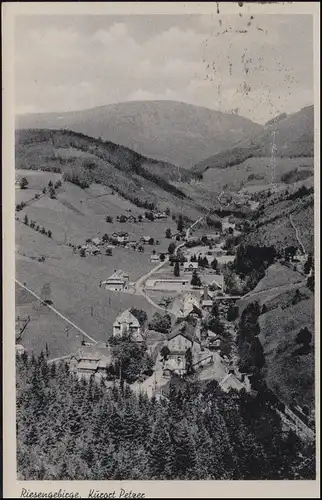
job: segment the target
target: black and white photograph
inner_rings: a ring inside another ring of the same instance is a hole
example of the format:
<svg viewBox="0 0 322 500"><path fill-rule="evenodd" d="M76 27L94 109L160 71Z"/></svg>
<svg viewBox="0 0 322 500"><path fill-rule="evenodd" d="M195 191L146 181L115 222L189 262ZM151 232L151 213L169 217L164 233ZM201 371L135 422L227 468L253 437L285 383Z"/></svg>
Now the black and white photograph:
<svg viewBox="0 0 322 500"><path fill-rule="evenodd" d="M273 14L264 4L256 13L237 1L234 13L224 12L223 3L214 4L212 13L110 14L79 13L75 2L74 14L21 14L14 17L13 54L14 82L14 126L15 350L16 479L23 481L255 481L316 480L316 300L315 201L315 169L314 15L305 13Z"/></svg>

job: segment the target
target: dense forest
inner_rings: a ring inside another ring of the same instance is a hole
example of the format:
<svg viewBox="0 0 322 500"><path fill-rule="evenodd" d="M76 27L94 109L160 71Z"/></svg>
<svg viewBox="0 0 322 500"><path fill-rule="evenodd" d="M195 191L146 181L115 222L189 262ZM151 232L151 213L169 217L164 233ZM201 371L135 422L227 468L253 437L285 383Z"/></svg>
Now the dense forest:
<svg viewBox="0 0 322 500"><path fill-rule="evenodd" d="M260 394L255 398L233 391L228 394L221 391L216 382L188 384L182 389L170 388L167 400L148 399L145 395L133 393L128 385L107 389L103 383L80 381L70 373L68 365L64 362L48 365L43 354L36 358L25 355L17 356L17 452L18 476L20 480L79 480L130 479L134 480L163 479L313 479L315 474L314 445L303 444L294 433L283 431L279 417Z"/></svg>

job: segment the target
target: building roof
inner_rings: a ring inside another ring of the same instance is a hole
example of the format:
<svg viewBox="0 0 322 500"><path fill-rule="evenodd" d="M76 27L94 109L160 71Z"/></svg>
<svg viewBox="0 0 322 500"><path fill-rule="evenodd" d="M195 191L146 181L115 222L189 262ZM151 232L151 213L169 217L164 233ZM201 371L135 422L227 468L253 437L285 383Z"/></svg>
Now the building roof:
<svg viewBox="0 0 322 500"><path fill-rule="evenodd" d="M75 357L78 361L85 360L99 361L105 359L110 359L111 355L110 347L85 346L79 346L76 351L71 357Z"/></svg>
<svg viewBox="0 0 322 500"><path fill-rule="evenodd" d="M97 369L98 365L98 361L95 361L93 362L89 360L80 360L77 366L78 369L93 371L94 371Z"/></svg>
<svg viewBox="0 0 322 500"><path fill-rule="evenodd" d="M97 237L93 238L92 239L92 243L96 244L96 245L101 243L101 239Z"/></svg>
<svg viewBox="0 0 322 500"><path fill-rule="evenodd" d="M190 268L197 269L199 266L198 262L193 262L189 261L191 262L185 262L184 264L184 268L188 268L186 267Z"/></svg>
<svg viewBox="0 0 322 500"><path fill-rule="evenodd" d="M117 279L126 279L130 276L129 275L120 269L116 271L104 282Z"/></svg>
<svg viewBox="0 0 322 500"><path fill-rule="evenodd" d="M181 335L186 338L192 342L199 342L195 335L195 328L187 322L183 321L175 326L173 330L170 335L169 334L167 341L171 340L176 337L176 336Z"/></svg>
<svg viewBox="0 0 322 500"><path fill-rule="evenodd" d="M138 320L130 311L130 309L125 310L125 311L118 315L113 324L113 326L119 323L126 323L136 327L140 327L140 324Z"/></svg>

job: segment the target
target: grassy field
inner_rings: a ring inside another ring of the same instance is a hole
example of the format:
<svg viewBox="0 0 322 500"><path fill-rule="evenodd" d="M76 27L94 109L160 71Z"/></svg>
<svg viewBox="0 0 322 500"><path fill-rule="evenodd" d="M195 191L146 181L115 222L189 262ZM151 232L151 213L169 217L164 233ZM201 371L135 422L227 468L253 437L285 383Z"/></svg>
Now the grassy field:
<svg viewBox="0 0 322 500"><path fill-rule="evenodd" d="M98 287L98 282L94 277L86 276L80 262L76 269L62 265L65 261L61 261L58 265L49 261L42 263L35 261L17 259L16 268L17 279L41 297L43 286L49 283L54 307L61 313L96 340L103 341L112 334L112 325L117 315L126 309L132 307L144 309L150 318L155 310L143 297L122 293L110 292ZM70 329L70 338L66 340L66 334L64 330L64 322L47 309L39 311L38 306L31 304L27 305L20 305L18 297L16 314L22 316L30 314L31 318L31 323L22 342L27 349L36 352L45 349L46 341L53 357L68 354L71 348L79 342L79 332L72 327Z"/></svg>
<svg viewBox="0 0 322 500"><path fill-rule="evenodd" d="M253 292L261 291L269 289L274 287L278 287L294 283L301 282L305 279L301 274L289 268L278 263L272 265L266 270L266 274L264 278L260 281L254 289Z"/></svg>
<svg viewBox="0 0 322 500"><path fill-rule="evenodd" d="M244 188L250 189L259 187L263 188L272 182L272 178L274 178L274 182L283 183L283 176L292 172L296 173L306 171L308 176L313 176L313 158L276 158L274 167L271 158L265 158L255 157L249 159L238 165L223 169L213 168L209 169L204 173L202 182L200 187L208 186L208 189L213 189L220 192L223 189L234 191L238 191Z"/></svg>
<svg viewBox="0 0 322 500"><path fill-rule="evenodd" d="M170 218L165 221L146 221L134 223L120 223L116 221L116 215L131 215L137 216L145 212L116 194L111 194L111 191L96 184L87 190L83 190L73 184L65 182L57 192L57 199L51 199L47 195L35 201L17 215L22 219L26 213L29 219L36 220L36 224L52 231L52 238L58 242L69 242L76 245L84 244L86 239L104 235L106 233L110 235L116 231L125 231L129 233L130 239L137 240L143 236L149 236L160 241L160 245L155 250L160 251L166 251L170 242L165 237L166 228L170 228L172 232L176 232L176 223ZM114 217L113 223L107 223L105 219L107 215ZM146 252L151 254L152 248L147 248Z"/></svg>

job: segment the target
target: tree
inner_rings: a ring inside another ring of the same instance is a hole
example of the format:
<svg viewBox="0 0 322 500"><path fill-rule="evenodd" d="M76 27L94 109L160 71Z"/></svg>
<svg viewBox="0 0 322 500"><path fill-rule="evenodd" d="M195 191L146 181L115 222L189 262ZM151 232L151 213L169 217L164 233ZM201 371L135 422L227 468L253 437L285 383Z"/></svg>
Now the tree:
<svg viewBox="0 0 322 500"><path fill-rule="evenodd" d="M141 222L142 222L143 218L141 214L138 216L138 221Z"/></svg>
<svg viewBox="0 0 322 500"><path fill-rule="evenodd" d="M145 212L145 217L147 220L154 221L154 216L152 212Z"/></svg>
<svg viewBox="0 0 322 500"><path fill-rule="evenodd" d="M50 239L52 237L52 233L51 230L48 230L47 235Z"/></svg>
<svg viewBox="0 0 322 500"><path fill-rule="evenodd" d="M171 239L172 237L171 229L169 227L166 231L165 235L167 239Z"/></svg>
<svg viewBox="0 0 322 500"><path fill-rule="evenodd" d="M177 228L178 232L182 232L184 227L183 218L181 214L180 214L178 218L177 224Z"/></svg>
<svg viewBox="0 0 322 500"><path fill-rule="evenodd" d="M19 184L20 185L20 189L27 189L27 188L29 184L29 183L26 177L22 177Z"/></svg>
<svg viewBox="0 0 322 500"><path fill-rule="evenodd" d="M113 221L113 217L109 216L106 216L106 222L108 223L112 223Z"/></svg>
<svg viewBox="0 0 322 500"><path fill-rule="evenodd" d="M176 246L174 242L171 242L168 247L168 252L171 256L174 253Z"/></svg>
<svg viewBox="0 0 322 500"><path fill-rule="evenodd" d="M187 374L187 375L191 375L194 371L193 366L193 360L192 351L190 347L186 350L185 355L185 363Z"/></svg>
<svg viewBox="0 0 322 500"><path fill-rule="evenodd" d="M130 309L131 314L137 318L141 326L145 324L148 318L147 314L144 310L133 308Z"/></svg>
<svg viewBox="0 0 322 500"><path fill-rule="evenodd" d="M112 256L112 249L111 248L107 248L105 253L107 257L108 256Z"/></svg>
<svg viewBox="0 0 322 500"><path fill-rule="evenodd" d="M200 287L202 284L200 277L198 275L196 270L194 270L192 275L191 284L194 287Z"/></svg>
<svg viewBox="0 0 322 500"><path fill-rule="evenodd" d="M46 194L46 192L47 190L45 186L42 190L42 193L45 194Z"/></svg>
<svg viewBox="0 0 322 500"><path fill-rule="evenodd" d="M231 304L230 304L228 308L227 315L227 319L229 322L234 321L237 319L238 315L238 307Z"/></svg>
<svg viewBox="0 0 322 500"><path fill-rule="evenodd" d="M27 225L28 225L29 220L27 214L26 214L24 218L24 224Z"/></svg>
<svg viewBox="0 0 322 500"><path fill-rule="evenodd" d="M109 241L109 237L107 233L105 233L102 238L102 242L105 243L107 243Z"/></svg>
<svg viewBox="0 0 322 500"><path fill-rule="evenodd" d="M56 197L56 193L54 188L52 187L50 187L49 192L49 193L51 199L55 199Z"/></svg>
<svg viewBox="0 0 322 500"><path fill-rule="evenodd" d="M217 271L218 266L218 262L216 258L215 257L211 263L211 266L213 270Z"/></svg>
<svg viewBox="0 0 322 500"><path fill-rule="evenodd" d="M308 328L307 327L303 327L298 333L296 337L296 341L298 344L302 344L306 347L308 347L310 344L312 340L312 334Z"/></svg>
<svg viewBox="0 0 322 500"><path fill-rule="evenodd" d="M48 183L48 187L53 187L53 182L50 180Z"/></svg>
<svg viewBox="0 0 322 500"><path fill-rule="evenodd" d="M42 226L41 233L41 234L45 235L46 233L46 229L43 227Z"/></svg>
<svg viewBox="0 0 322 500"><path fill-rule="evenodd" d="M86 255L85 249L83 248L81 248L80 251L80 255L81 257L85 257Z"/></svg>
<svg viewBox="0 0 322 500"><path fill-rule="evenodd" d="M169 216L170 216L171 213L169 208L168 207L165 211L166 215Z"/></svg>
<svg viewBox="0 0 322 500"><path fill-rule="evenodd" d="M180 275L180 268L179 263L180 262L176 261L174 267L174 276L179 277Z"/></svg>
<svg viewBox="0 0 322 500"><path fill-rule="evenodd" d="M154 245L155 241L154 242L154 238L150 237L152 238L150 238L148 243L150 244L148 245Z"/></svg>
<svg viewBox="0 0 322 500"><path fill-rule="evenodd" d="M171 327L171 315L167 314L162 315L158 313L154 313L152 320L149 325L149 329L157 331L161 333L168 333Z"/></svg>
<svg viewBox="0 0 322 500"><path fill-rule="evenodd" d="M160 260L162 263L165 259L165 255L166 254L162 253L160 255Z"/></svg>
<svg viewBox="0 0 322 500"><path fill-rule="evenodd" d="M313 258L312 254L309 254L307 260L304 265L304 273L308 275L310 272L313 266Z"/></svg>

